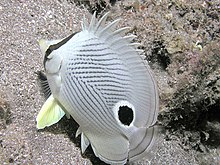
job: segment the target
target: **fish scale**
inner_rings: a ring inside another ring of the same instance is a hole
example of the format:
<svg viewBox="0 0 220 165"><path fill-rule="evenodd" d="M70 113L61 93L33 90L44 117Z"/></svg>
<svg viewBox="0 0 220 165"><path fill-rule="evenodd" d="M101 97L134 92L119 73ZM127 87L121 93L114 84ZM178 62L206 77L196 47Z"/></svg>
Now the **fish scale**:
<svg viewBox="0 0 220 165"><path fill-rule="evenodd" d="M84 18L82 24L82 31L75 33L64 39L51 41L41 40L40 43L41 49L44 54L44 64L47 80L50 90L51 94L43 106L37 117L37 128L41 129L57 122L62 118L64 114L71 115L79 125L76 136L81 135L81 148L83 153L90 144L96 156L108 164L124 164L127 162L134 162L146 156L156 141L159 127L155 126L159 109L159 103L158 92L156 82L148 64L143 58L142 51L138 49L138 43L130 43L134 39L134 35L124 36L127 27L115 29L119 21L118 19L106 25L106 20L109 13L106 14L97 21L95 12L89 24Z"/></svg>

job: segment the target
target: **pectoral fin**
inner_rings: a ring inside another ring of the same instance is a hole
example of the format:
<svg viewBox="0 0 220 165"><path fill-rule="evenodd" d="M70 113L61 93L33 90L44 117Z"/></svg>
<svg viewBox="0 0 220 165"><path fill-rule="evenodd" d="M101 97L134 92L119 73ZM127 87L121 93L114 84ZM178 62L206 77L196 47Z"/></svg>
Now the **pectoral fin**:
<svg viewBox="0 0 220 165"><path fill-rule="evenodd" d="M42 129L46 127L50 126L58 122L65 114L65 113L54 98L53 95L50 95L50 96L46 101L38 114L36 119L37 123L37 129Z"/></svg>

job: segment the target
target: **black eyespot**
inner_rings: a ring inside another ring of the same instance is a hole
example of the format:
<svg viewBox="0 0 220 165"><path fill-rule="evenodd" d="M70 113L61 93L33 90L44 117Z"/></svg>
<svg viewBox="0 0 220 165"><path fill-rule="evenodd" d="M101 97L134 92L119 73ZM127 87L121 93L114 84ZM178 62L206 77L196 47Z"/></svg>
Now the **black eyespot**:
<svg viewBox="0 0 220 165"><path fill-rule="evenodd" d="M125 125L129 126L133 120L134 117L133 110L129 107L125 105L126 106L121 106L119 107L118 116L121 123Z"/></svg>

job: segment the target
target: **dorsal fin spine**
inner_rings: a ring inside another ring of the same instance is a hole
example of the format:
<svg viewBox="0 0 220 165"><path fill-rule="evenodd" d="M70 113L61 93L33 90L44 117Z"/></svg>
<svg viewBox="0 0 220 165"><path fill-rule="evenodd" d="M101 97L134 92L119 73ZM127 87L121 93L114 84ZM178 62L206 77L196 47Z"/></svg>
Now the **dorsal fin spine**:
<svg viewBox="0 0 220 165"><path fill-rule="evenodd" d="M83 19L81 24L82 28L83 31L87 29L88 25L88 21L87 23L86 19L84 14Z"/></svg>
<svg viewBox="0 0 220 165"><path fill-rule="evenodd" d="M144 50L142 49L136 49L136 50L141 56L144 52ZM146 56L144 55L143 55L144 57Z"/></svg>
<svg viewBox="0 0 220 165"><path fill-rule="evenodd" d="M117 30L116 29L113 33L115 36L117 34L124 35L126 31L127 31L131 28L129 27L125 27L121 28Z"/></svg>
<svg viewBox="0 0 220 165"><path fill-rule="evenodd" d="M113 30L117 25L119 23L120 19L118 19L114 21L109 24L100 31L97 29L97 33L96 31L97 36L102 36L104 33L112 30L113 32Z"/></svg>
<svg viewBox="0 0 220 165"><path fill-rule="evenodd" d="M108 12L102 17L101 18L98 22L95 28L94 29L94 33L96 33L99 28L100 30L100 26L104 24L105 24L107 18L110 13L111 12Z"/></svg>
<svg viewBox="0 0 220 165"><path fill-rule="evenodd" d="M95 11L92 16L88 29L88 31L92 31L96 30L95 27L97 21L96 18L96 11Z"/></svg>
<svg viewBox="0 0 220 165"><path fill-rule="evenodd" d="M137 48L137 47L141 46L141 44L137 42L133 42L135 43L130 43L129 45L135 48Z"/></svg>
<svg viewBox="0 0 220 165"><path fill-rule="evenodd" d="M121 35L125 35L123 34L129 29L131 29L129 27L123 27L125 28L121 28L117 30L116 30L107 36L106 39L107 40L114 36ZM120 38L124 38L121 36L120 36Z"/></svg>
<svg viewBox="0 0 220 165"><path fill-rule="evenodd" d="M122 37L130 42L138 36L132 34L130 35L124 36Z"/></svg>

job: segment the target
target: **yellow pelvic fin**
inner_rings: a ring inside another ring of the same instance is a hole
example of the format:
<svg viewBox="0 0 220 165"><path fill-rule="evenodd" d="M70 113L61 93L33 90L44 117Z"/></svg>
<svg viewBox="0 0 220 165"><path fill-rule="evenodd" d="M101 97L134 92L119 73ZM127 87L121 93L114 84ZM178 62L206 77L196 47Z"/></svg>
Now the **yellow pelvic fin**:
<svg viewBox="0 0 220 165"><path fill-rule="evenodd" d="M42 107L39 113L38 114L36 119L37 123L37 129L42 129L46 127L50 126L58 122L65 114L65 113L54 98L52 94L46 101Z"/></svg>

